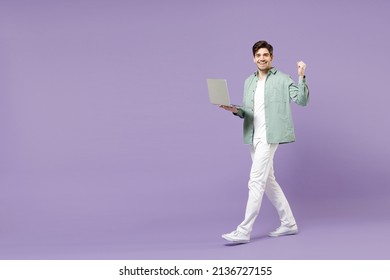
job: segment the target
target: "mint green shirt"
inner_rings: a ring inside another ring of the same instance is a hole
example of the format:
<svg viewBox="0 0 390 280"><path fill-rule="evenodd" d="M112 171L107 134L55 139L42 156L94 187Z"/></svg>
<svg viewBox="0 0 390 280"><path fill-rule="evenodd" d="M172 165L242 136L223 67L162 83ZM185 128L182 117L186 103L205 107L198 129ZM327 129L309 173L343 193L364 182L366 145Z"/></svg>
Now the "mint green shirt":
<svg viewBox="0 0 390 280"><path fill-rule="evenodd" d="M268 144L277 143L287 143L295 141L295 136L293 123L290 104L292 101L299 105L304 106L308 104L309 96L309 91L305 77L300 77L298 84L295 84L291 77L279 71L275 68L271 68L268 73L265 81L264 98L265 121L266 127L266 136ZM258 80L257 71L246 79L244 87L243 103L243 107L238 109L238 113L234 114L244 119L243 135L245 144L253 144L254 128L253 120L254 116L254 96Z"/></svg>

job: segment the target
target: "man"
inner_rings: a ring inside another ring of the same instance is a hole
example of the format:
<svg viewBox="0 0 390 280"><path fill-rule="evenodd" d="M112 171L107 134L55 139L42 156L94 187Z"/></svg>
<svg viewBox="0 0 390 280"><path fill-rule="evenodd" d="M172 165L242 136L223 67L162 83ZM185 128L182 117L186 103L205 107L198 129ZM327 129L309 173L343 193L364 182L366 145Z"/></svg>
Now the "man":
<svg viewBox="0 0 390 280"><path fill-rule="evenodd" d="M237 243L249 243L254 222L259 212L264 192L278 212L281 224L275 231L269 233L270 237L298 234L298 228L288 202L274 175L273 162L274 155L279 144L294 142L295 137L290 105L291 101L303 106L308 105L309 91L306 84L305 73L306 64L302 61L297 62L299 80L298 85L287 75L272 67L273 57L273 47L265 41L259 41L252 47L254 62L257 66L257 71L246 79L244 87L243 106L238 108L234 106L220 106L224 109L239 117L244 119L244 143L250 145L252 163L248 185L249 193L244 220L233 232L222 235L225 240Z"/></svg>

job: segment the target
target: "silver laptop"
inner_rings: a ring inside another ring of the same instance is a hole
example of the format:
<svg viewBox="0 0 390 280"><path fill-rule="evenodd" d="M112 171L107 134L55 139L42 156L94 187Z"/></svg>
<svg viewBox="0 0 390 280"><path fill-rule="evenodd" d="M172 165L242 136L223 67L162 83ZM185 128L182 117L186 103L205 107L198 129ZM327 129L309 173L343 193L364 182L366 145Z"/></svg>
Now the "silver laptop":
<svg viewBox="0 0 390 280"><path fill-rule="evenodd" d="M232 106L241 107L243 106L235 105L231 104L228 90L227 81L226 79L207 79L208 90L210 102L211 103L215 105L221 105Z"/></svg>

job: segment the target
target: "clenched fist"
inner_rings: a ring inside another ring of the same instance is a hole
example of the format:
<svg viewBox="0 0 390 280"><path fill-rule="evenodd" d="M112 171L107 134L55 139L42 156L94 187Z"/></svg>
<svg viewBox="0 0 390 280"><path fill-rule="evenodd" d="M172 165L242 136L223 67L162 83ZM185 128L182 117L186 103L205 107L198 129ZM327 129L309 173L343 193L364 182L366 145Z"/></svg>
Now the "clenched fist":
<svg viewBox="0 0 390 280"><path fill-rule="evenodd" d="M298 63L297 61L298 71L298 75L303 77L305 74L306 65L303 61L299 61Z"/></svg>

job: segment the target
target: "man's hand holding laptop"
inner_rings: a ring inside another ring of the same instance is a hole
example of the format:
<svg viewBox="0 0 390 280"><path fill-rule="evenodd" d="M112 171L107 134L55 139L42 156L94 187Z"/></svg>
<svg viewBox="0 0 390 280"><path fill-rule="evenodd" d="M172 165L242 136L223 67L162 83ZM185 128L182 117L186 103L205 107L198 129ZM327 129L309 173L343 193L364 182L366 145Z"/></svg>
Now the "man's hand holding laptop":
<svg viewBox="0 0 390 280"><path fill-rule="evenodd" d="M233 113L238 113L238 109L234 106L232 106L220 105L219 107L224 109Z"/></svg>

